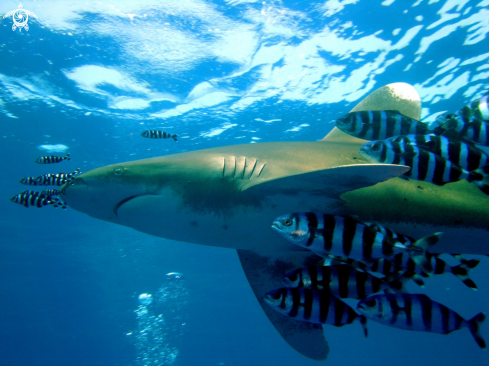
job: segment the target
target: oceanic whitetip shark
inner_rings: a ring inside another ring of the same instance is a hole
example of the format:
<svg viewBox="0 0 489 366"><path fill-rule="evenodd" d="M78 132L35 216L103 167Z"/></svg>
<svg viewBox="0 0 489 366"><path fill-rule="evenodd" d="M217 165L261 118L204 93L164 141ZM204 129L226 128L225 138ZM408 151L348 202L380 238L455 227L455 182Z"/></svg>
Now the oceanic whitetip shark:
<svg viewBox="0 0 489 366"><path fill-rule="evenodd" d="M298 322L273 311L262 301L266 292L281 287L282 276L292 269L318 263L319 257L288 243L271 229L273 218L290 212L309 211L355 215L366 221L376 221L402 233L418 238L434 232L446 232L440 243L432 251L458 253L489 254L489 245L485 243L489 226L489 199L475 186L464 181L448 184L442 187L419 181L394 178L408 171L408 166L366 164L358 154L359 146L365 142L335 129L321 140L313 142L281 142L235 145L183 153L101 167L80 175L62 188L63 199L71 207L96 218L127 226L152 235L179 241L236 249L249 282L268 317L285 340L303 355L318 360L326 359L329 350L321 326ZM420 120L421 100L412 86L402 83L386 85L370 94L352 110L396 110L405 115Z"/></svg>

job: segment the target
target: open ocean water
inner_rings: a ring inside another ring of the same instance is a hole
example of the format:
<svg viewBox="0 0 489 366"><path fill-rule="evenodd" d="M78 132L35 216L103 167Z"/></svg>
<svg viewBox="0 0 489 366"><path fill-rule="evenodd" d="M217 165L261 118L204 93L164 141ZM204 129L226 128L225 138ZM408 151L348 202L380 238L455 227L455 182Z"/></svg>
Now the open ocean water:
<svg viewBox="0 0 489 366"><path fill-rule="evenodd" d="M396 81L413 84L422 99L422 120L431 121L441 112L454 111L489 92L489 1L485 0L342 0L317 1L191 0L93 1L51 0L23 1L21 5L36 16L28 16L28 29L12 30L13 18L2 16L21 7L17 1L0 1L0 193L0 365L62 365L295 366L318 365L287 345L269 322L252 293L234 250L208 247L165 240L89 217L74 210L49 207L28 209L10 202L8 198L28 188L18 183L19 178L82 168L83 172L108 164L240 143L321 140L334 126L334 121L377 88ZM325 335L330 347L328 365L489 365L489 355L478 347L466 328L448 335L405 331L369 322L369 337L365 339L359 323L339 328L325 325ZM474 256L482 262L471 274L480 291L472 291L450 274L429 279L424 290L410 284L409 290L425 293L468 318L481 311L489 312L489 258ZM71 154L71 161L55 165L37 165L33 160L58 148L58 155ZM142 139L141 131L159 128L178 135L178 141ZM153 302L143 306L137 296L151 293ZM480 329L489 342L489 320Z"/></svg>

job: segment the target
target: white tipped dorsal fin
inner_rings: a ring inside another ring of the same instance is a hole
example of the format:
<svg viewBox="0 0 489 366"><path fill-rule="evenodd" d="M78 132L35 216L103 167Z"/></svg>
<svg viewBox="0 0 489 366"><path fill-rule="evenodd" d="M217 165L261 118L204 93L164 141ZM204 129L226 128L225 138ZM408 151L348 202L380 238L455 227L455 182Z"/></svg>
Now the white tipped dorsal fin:
<svg viewBox="0 0 489 366"><path fill-rule="evenodd" d="M395 110L404 115L413 119L420 120L421 112L421 102L418 94L414 87L406 83L391 83L376 90L370 94L354 107L350 112L373 110ZM336 127L320 141L357 143L361 144L366 141L353 137L343 132Z"/></svg>

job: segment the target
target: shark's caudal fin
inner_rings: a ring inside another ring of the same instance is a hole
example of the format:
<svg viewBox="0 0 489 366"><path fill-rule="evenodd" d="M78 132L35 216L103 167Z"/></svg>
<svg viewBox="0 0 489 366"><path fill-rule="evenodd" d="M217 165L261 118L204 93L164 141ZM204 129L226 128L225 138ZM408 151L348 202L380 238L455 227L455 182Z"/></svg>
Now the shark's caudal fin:
<svg viewBox="0 0 489 366"><path fill-rule="evenodd" d="M321 258L308 252L302 252L278 253L275 258L273 254L261 255L249 251L237 250L243 269L256 297L269 319L287 343L300 353L309 358L316 360L325 360L329 352L329 348L323 333L322 326L298 321L278 313L271 309L264 301L265 294L269 291L282 287L281 281L284 274L293 269L315 265Z"/></svg>
<svg viewBox="0 0 489 366"><path fill-rule="evenodd" d="M418 94L414 87L406 83L393 83L382 87L374 91L353 108L350 112L374 110L395 110L404 115L413 119L420 120L421 114L421 102ZM336 127L320 141L353 143L360 145L366 141L351 136L343 132Z"/></svg>

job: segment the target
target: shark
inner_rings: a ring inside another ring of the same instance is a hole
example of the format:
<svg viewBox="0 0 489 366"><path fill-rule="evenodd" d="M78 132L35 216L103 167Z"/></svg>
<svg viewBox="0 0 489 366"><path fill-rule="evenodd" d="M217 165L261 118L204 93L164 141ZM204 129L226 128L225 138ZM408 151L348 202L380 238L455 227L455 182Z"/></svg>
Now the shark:
<svg viewBox="0 0 489 366"><path fill-rule="evenodd" d="M325 360L330 350L321 325L303 323L274 312L264 302L264 293L282 286L282 276L292 269L317 264L321 259L311 252L290 244L271 230L272 219L289 212L310 211L356 216L365 221L378 222L404 234L419 238L434 232L445 232L443 238L431 251L439 252L489 254L489 245L486 241L489 228L489 198L473 185L464 181L438 186L414 180L400 179L410 167L395 165L366 163L359 154L359 147L366 141L348 135L336 128L319 141L275 142L226 146L104 166L79 175L63 187L60 194L70 207L98 219L129 227L148 234L177 241L235 249L248 281L267 316L285 341L304 356L317 360ZM414 87L405 83L394 83L376 89L351 110L395 110L411 118L420 119L421 101Z"/></svg>

